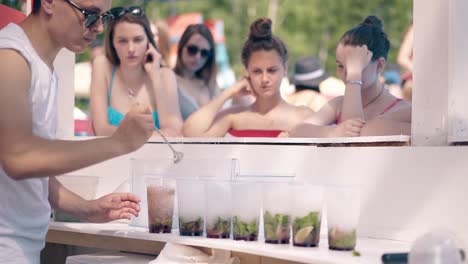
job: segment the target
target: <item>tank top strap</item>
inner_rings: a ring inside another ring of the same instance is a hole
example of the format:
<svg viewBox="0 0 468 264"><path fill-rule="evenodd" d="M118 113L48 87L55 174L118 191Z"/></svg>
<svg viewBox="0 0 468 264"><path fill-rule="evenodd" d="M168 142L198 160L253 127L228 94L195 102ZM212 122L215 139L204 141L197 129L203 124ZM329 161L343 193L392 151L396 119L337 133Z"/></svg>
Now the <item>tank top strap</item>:
<svg viewBox="0 0 468 264"><path fill-rule="evenodd" d="M382 115L392 108L399 102L403 100L404 99L398 98L396 99L394 99L396 100L392 102L388 107L384 109L385 110L381 112L381 116Z"/></svg>

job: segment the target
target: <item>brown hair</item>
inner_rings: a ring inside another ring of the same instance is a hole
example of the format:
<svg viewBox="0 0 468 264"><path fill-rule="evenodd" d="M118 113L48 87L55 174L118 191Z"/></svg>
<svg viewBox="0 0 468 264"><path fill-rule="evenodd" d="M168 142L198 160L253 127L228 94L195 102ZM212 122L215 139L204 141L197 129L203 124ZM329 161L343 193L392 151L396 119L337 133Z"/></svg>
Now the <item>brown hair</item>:
<svg viewBox="0 0 468 264"><path fill-rule="evenodd" d="M242 51L241 57L243 65L247 67L250 58L253 52L261 50L265 50L268 51L273 50L277 51L282 60L284 65L288 60L288 51L286 46L282 40L274 35L271 30L272 23L271 19L267 18L261 18L256 20L251 24L250 29L250 33L248 38L245 42Z"/></svg>
<svg viewBox="0 0 468 264"><path fill-rule="evenodd" d="M208 87L209 88L210 96L214 97L216 93L216 83L217 67L215 59L216 54L215 51L215 45L213 37L209 29L206 25L202 24L192 24L186 28L179 41L177 52L177 61L174 70L177 75L182 76L184 66L182 60L182 52L188 42L193 35L199 34L206 39L209 43L211 50L211 56L207 58L205 65L199 70L195 74L196 77L203 80Z"/></svg>
<svg viewBox="0 0 468 264"><path fill-rule="evenodd" d="M110 22L105 35L105 53L108 60L114 65L120 65L120 60L118 56L114 46L113 41L114 30L116 25L121 22L125 22L137 24L141 25L143 27L149 42L159 53L159 51L156 44L154 40L154 37L151 30L149 21L144 14L140 16L135 16L130 13L126 13L118 19L113 20Z"/></svg>
<svg viewBox="0 0 468 264"><path fill-rule="evenodd" d="M382 57L387 59L390 46L390 43L384 30L382 21L375 16L368 16L365 20L355 27L349 30L341 37L340 41L343 45L347 45L358 46L366 45L369 51L373 53L372 59L370 60L374 61Z"/></svg>
<svg viewBox="0 0 468 264"><path fill-rule="evenodd" d="M33 5L32 12L34 14L38 14L41 6L41 0L31 0L33 1Z"/></svg>

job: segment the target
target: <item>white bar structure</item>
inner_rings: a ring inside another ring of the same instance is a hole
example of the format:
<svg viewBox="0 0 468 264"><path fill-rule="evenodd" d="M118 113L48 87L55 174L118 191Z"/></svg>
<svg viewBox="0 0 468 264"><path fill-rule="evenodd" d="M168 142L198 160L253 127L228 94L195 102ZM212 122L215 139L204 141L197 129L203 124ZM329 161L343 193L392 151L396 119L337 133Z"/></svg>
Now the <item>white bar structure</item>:
<svg viewBox="0 0 468 264"><path fill-rule="evenodd" d="M468 96L468 36L466 33L466 26L468 22L467 16L468 12L468 1L453 1L449 1L450 11L449 37L448 41L450 45L449 48L449 88L450 88L448 97L449 115L448 139L449 143L454 142L468 141L468 107L466 107Z"/></svg>
<svg viewBox="0 0 468 264"><path fill-rule="evenodd" d="M293 170L296 176L316 184L360 186L365 196L359 234L366 237L410 242L427 231L438 229L450 230L467 243L468 239L468 211L458 204L468 200L468 179L466 175L468 171L468 147L445 146L451 142L468 141L468 110L464 102L468 96L468 35L465 30L468 23L468 0L414 0L414 80L411 147L341 147L323 148L311 146L275 145L252 144L248 142L232 144L192 144L188 142L180 142L174 146L184 152L186 158L236 158L240 160L242 174L289 173ZM169 150L160 142L154 142L146 145L136 153L117 158L74 173L80 175L87 174L101 177L98 195L113 191L128 178L130 169L130 158L164 158L171 157ZM67 53L63 60L59 58L56 67L61 75L61 91L59 105L61 114L60 123L61 137L71 137L73 98L73 63Z"/></svg>
<svg viewBox="0 0 468 264"><path fill-rule="evenodd" d="M414 84L413 90L412 127L412 144L417 146L432 145L447 145L447 108L448 96L449 74L448 70L449 66L448 53L449 44L447 40L449 39L449 4L443 0L414 0L414 7L413 11L414 21L414 54L413 58L414 66L414 72L413 76Z"/></svg>

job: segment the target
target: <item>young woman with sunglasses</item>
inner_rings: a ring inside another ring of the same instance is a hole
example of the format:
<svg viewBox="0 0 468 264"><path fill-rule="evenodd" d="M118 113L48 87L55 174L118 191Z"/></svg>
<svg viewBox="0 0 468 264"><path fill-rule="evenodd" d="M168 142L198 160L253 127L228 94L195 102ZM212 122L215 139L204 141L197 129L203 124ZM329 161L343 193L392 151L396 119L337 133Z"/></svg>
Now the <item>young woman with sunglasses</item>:
<svg viewBox="0 0 468 264"><path fill-rule="evenodd" d="M184 120L201 106L205 105L213 99L218 93L218 88L216 82L217 68L215 60L215 44L212 36L207 26L200 24L194 24L187 27L180 39L177 52L177 60L174 70L177 75L177 80L179 91L180 109Z"/></svg>
<svg viewBox="0 0 468 264"><path fill-rule="evenodd" d="M57 75L53 64L60 49L65 48L73 52L81 52L103 31L104 11L110 9L111 0L84 1L80 0L53 0L43 1L35 0L31 14L20 24L9 24L0 31L0 79L2 84L0 93L0 263L40 263L40 253L44 246L52 208L61 210L88 222L104 222L120 219L130 219L130 215L138 216L140 199L131 193L113 193L94 200L85 200L65 188L54 176L60 175L86 167L134 151L147 142L153 131L152 117L148 110L141 107L133 108L112 136L80 141L56 140L58 114L59 110L57 101L59 91Z"/></svg>
<svg viewBox="0 0 468 264"><path fill-rule="evenodd" d="M411 104L390 94L379 80L379 76L385 66L390 46L387 36L383 30L382 22L376 16L369 16L361 23L348 31L342 36L336 49L337 74L346 84L345 95L333 99L319 111L315 113L302 124L293 129L289 134L290 137L332 137L355 136L400 135L410 135L411 123Z"/></svg>
<svg viewBox="0 0 468 264"><path fill-rule="evenodd" d="M91 116L95 133L99 136L113 134L119 124L133 104L148 104L151 108L155 127L168 136L179 136L182 125L182 121L178 106L178 99L175 75L171 69L163 64L152 34L149 22L143 11L140 7L115 7L108 12L113 16L105 36L106 57L102 56L94 59L91 88Z"/></svg>
<svg viewBox="0 0 468 264"><path fill-rule="evenodd" d="M250 34L242 49L242 61L246 69L246 77L224 91L209 103L190 116L184 124L184 132L185 136L202 137L221 137L227 134L234 136L253 137L257 136L266 137L276 137L283 131L288 131L303 121L303 120L313 112L307 107L296 107L283 100L280 94L280 87L282 80L287 74L288 51L282 40L272 34L271 28L272 22L267 17L254 21L250 28ZM221 110L225 102L237 95L247 94L252 93L256 98L255 102L249 105L234 106Z"/></svg>

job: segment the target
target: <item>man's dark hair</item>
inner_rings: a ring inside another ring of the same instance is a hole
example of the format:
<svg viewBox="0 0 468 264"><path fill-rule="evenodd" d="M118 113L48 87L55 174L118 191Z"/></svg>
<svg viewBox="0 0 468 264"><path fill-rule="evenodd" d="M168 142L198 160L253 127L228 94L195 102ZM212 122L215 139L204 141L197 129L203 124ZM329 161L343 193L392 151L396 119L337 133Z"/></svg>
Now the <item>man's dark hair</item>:
<svg viewBox="0 0 468 264"><path fill-rule="evenodd" d="M33 8L32 13L34 14L38 14L41 6L41 0L33 0Z"/></svg>

